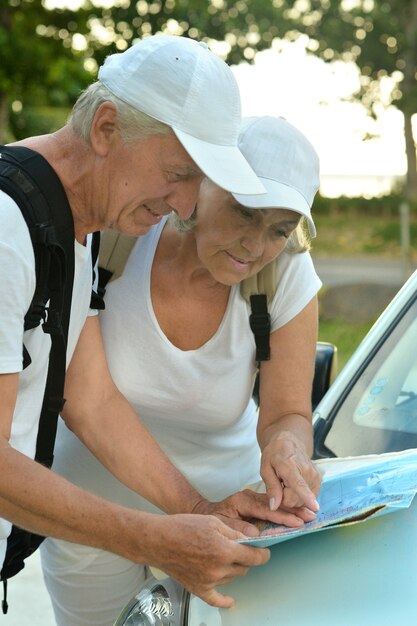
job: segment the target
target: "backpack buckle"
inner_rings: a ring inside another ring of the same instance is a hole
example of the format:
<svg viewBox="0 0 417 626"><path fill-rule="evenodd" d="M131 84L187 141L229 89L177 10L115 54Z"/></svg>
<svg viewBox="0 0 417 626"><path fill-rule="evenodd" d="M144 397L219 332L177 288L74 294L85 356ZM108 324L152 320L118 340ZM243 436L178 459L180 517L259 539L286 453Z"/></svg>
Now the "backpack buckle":
<svg viewBox="0 0 417 626"><path fill-rule="evenodd" d="M262 336L268 335L270 332L270 317L269 313L252 313L249 317L250 328L254 334Z"/></svg>
<svg viewBox="0 0 417 626"><path fill-rule="evenodd" d="M265 294L250 295L250 301L252 313L249 317L249 324L254 336L256 348L256 354L255 358L257 362L270 360L270 346L269 341L271 325L271 321L267 306L267 299Z"/></svg>
<svg viewBox="0 0 417 626"><path fill-rule="evenodd" d="M46 308L44 303L45 302L41 301L32 303L31 307L25 317L24 328L25 331L35 328L40 325L42 321L45 322L46 316Z"/></svg>
<svg viewBox="0 0 417 626"><path fill-rule="evenodd" d="M45 320L42 326L43 331L48 334L53 335L57 335L62 332L61 321L61 313L54 309L46 308L45 311L46 315Z"/></svg>

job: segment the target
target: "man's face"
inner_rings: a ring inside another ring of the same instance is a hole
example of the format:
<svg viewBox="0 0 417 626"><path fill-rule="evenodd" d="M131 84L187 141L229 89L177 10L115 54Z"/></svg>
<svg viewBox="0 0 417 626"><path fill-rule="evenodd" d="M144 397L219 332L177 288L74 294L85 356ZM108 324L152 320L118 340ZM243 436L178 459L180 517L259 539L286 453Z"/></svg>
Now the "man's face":
<svg viewBox="0 0 417 626"><path fill-rule="evenodd" d="M151 135L139 141L126 143L120 142L112 155L111 176L108 182L108 203L106 215L106 226L131 235L139 236L147 233L150 227L160 222L162 216L174 211L183 219L187 219L193 212L203 174L173 134Z"/></svg>

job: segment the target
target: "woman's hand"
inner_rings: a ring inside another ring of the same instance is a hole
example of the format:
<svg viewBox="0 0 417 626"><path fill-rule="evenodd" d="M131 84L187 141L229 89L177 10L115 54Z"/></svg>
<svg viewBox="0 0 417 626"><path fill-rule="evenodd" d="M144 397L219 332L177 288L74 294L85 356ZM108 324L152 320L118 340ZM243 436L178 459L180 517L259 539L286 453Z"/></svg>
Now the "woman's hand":
<svg viewBox="0 0 417 626"><path fill-rule="evenodd" d="M321 475L307 454L303 445L292 432L280 431L264 448L261 461L261 476L265 483L270 509L274 511L281 507L288 509L296 507L305 507L314 513L320 509L316 499L321 483Z"/></svg>

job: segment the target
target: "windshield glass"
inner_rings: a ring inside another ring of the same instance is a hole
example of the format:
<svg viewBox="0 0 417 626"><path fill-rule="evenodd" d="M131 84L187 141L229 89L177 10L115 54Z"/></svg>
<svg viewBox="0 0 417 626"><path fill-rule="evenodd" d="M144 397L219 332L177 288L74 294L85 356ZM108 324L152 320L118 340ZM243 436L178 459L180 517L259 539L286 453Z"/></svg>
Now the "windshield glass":
<svg viewBox="0 0 417 626"><path fill-rule="evenodd" d="M415 301L407 312L403 315L366 366L335 413L330 430L324 440L324 444L330 454L345 456L388 452L417 447L417 305Z"/></svg>

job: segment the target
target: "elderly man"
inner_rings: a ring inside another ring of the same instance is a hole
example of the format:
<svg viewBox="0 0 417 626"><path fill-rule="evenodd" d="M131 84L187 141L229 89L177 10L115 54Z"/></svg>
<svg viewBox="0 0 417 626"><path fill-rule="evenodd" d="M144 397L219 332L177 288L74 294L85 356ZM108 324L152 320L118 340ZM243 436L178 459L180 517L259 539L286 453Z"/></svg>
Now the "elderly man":
<svg viewBox="0 0 417 626"><path fill-rule="evenodd" d="M118 506L80 489L33 461L51 340L39 327L23 333L23 319L31 302L36 282L33 250L27 226L16 203L10 196L0 190L0 514L0 564L4 558L11 522L36 533L108 550L138 563L154 564L182 582L186 587L210 603L227 608L234 601L218 592L214 587L246 572L248 567L267 562L269 552L238 544L235 540L257 531L240 518L254 514L276 519L260 496L241 493L215 505L204 500L171 464L141 424L130 407L109 379L96 316L88 316L91 286L91 232L111 227L136 236L143 234L165 214L172 211L187 219L195 205L198 189L204 175L233 193L263 193L263 187L237 148L240 114L239 94L230 69L203 45L187 39L162 35L148 38L125 52L109 57L99 72L99 79L77 100L70 123L55 133L28 139L20 144L43 156L59 178L71 208L75 235L75 272L67 356L69 364L66 412L72 417L68 425L96 455L122 482L174 516L157 516ZM30 353L32 364L22 369L22 342ZM214 513L219 517L189 513Z"/></svg>

